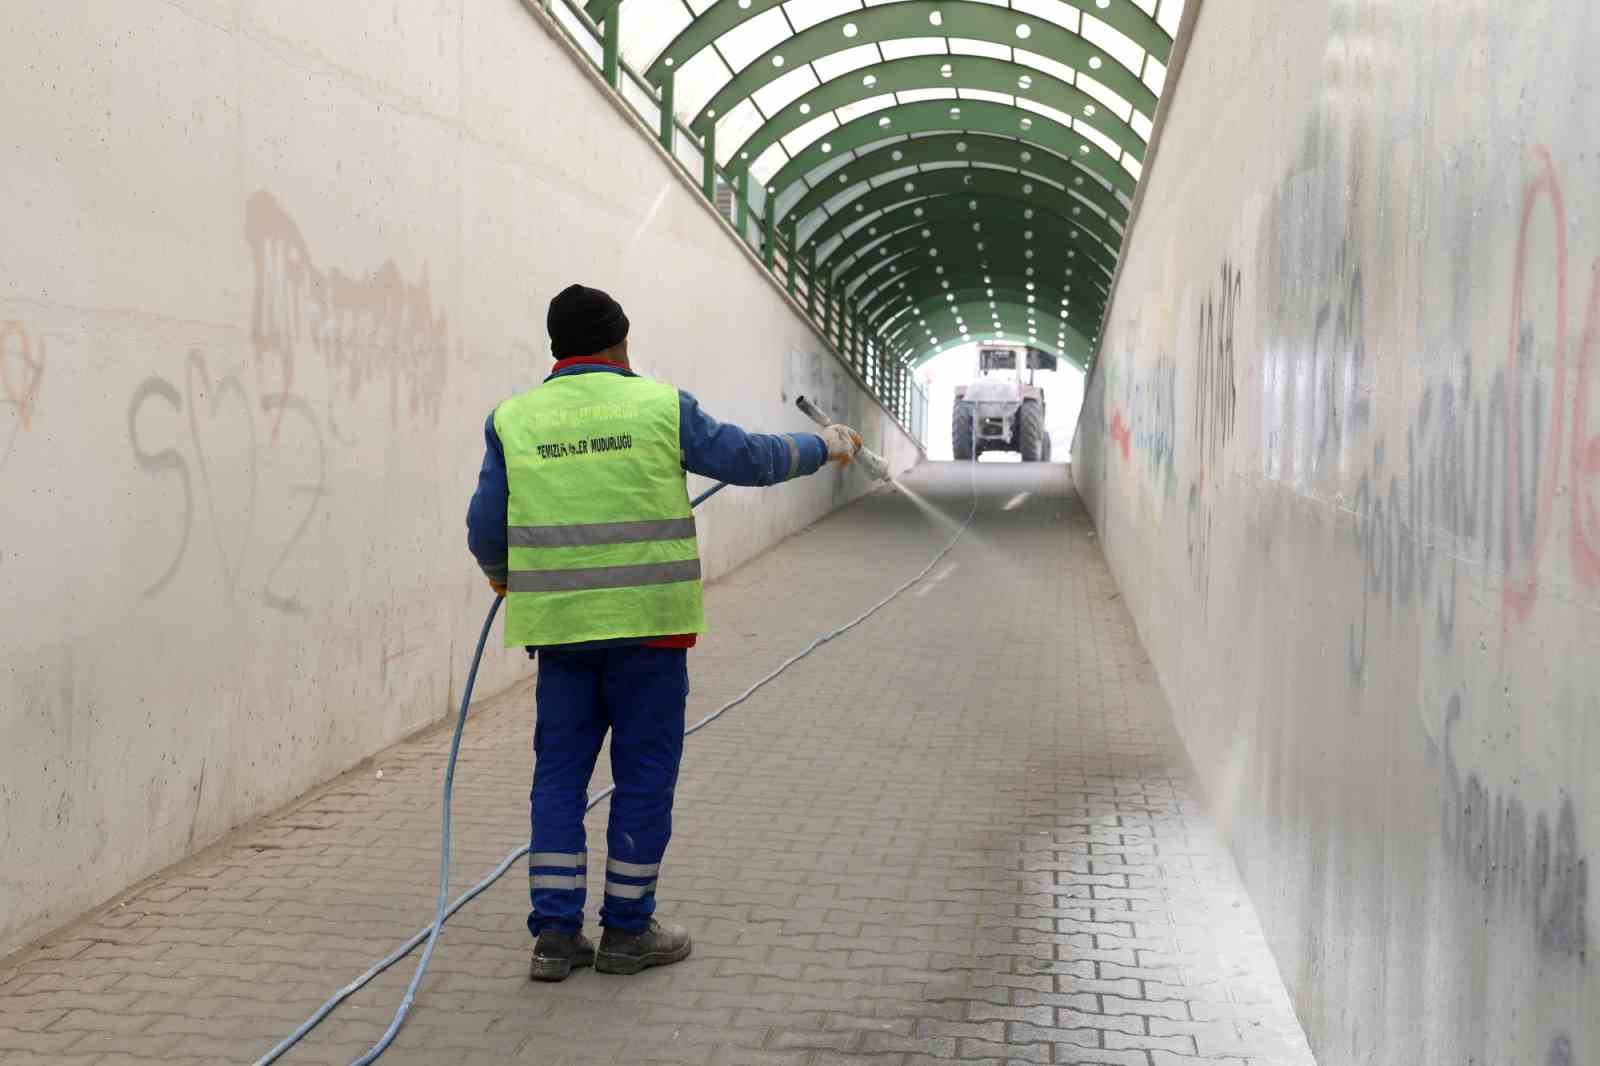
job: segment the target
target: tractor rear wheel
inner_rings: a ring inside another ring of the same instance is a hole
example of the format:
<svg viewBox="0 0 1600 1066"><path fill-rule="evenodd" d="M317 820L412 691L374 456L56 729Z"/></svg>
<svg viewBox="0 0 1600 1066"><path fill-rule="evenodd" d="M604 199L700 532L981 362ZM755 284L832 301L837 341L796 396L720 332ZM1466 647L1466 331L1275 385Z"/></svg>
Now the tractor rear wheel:
<svg viewBox="0 0 1600 1066"><path fill-rule="evenodd" d="M1046 458L1045 452L1047 437L1044 424L1044 414L1042 404L1034 399L1025 399L1022 403L1019 415L1020 423L1020 431L1021 457L1023 462L1037 462Z"/></svg>
<svg viewBox="0 0 1600 1066"><path fill-rule="evenodd" d="M974 456L974 413L972 405L958 402L954 406L952 416L952 444L954 459L958 461L970 461Z"/></svg>

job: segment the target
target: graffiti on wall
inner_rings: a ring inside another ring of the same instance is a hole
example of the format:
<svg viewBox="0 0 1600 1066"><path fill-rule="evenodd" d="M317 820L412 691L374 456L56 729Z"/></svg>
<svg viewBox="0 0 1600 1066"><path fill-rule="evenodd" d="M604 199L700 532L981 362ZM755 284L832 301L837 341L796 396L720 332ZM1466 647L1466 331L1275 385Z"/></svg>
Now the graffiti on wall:
<svg viewBox="0 0 1600 1066"><path fill-rule="evenodd" d="M1200 461L1212 467L1220 467L1223 451L1232 436L1236 414L1237 391L1236 383L1235 336L1243 287L1243 273L1228 260L1223 259L1216 284L1203 299L1200 307L1195 365L1196 375L1192 428Z"/></svg>
<svg viewBox="0 0 1600 1066"><path fill-rule="evenodd" d="M1588 884L1586 850L1580 839L1578 816L1570 796L1563 796L1553 817L1543 810L1531 815L1515 788L1493 789L1476 771L1463 772L1457 761L1454 733L1462 712L1461 697L1452 694L1446 710L1442 746L1444 767L1441 838L1448 861L1481 892L1487 907L1507 912L1521 912L1529 922L1540 952L1581 961L1586 954Z"/></svg>
<svg viewBox="0 0 1600 1066"><path fill-rule="evenodd" d="M298 224L268 192L258 190L246 203L245 236L253 258L254 276L250 332L262 402L275 405L268 433L276 437L305 358L317 357L327 375L329 427L338 434L337 403L355 401L365 388L386 388L391 422L405 415L439 419L441 395L447 379L451 339L448 315L433 302L426 265L417 281L408 281L391 259L361 278L317 265Z"/></svg>
<svg viewBox="0 0 1600 1066"><path fill-rule="evenodd" d="M1600 434L1591 429L1590 399L1595 348L1600 341L1600 261L1591 266L1581 332L1570 332L1566 218L1561 183L1548 153L1540 150L1536 175L1525 192L1510 295L1504 356L1485 380L1479 380L1470 354L1463 355L1453 376L1426 383L1410 417L1402 454L1393 455L1387 440L1378 439L1355 492L1353 535L1363 567L1361 612L1348 631L1351 672L1359 676L1365 667L1371 606L1376 602L1389 610L1415 602L1425 605L1437 640L1447 647L1453 639L1461 564L1504 576L1501 617L1507 626L1528 619L1539 599L1541 559L1553 536L1564 540L1574 580L1581 585L1600 586ZM1555 295L1550 319L1531 319L1527 304L1531 269ZM1549 263L1531 263L1530 243L1536 226L1547 226L1552 255Z"/></svg>
<svg viewBox="0 0 1600 1066"><path fill-rule="evenodd" d="M1600 480L1600 432L1592 431L1589 406L1594 358L1600 341L1600 258L1590 265L1589 283L1581 333L1569 334L1569 297L1568 278L1567 219L1561 183L1548 150L1537 149L1540 171L1525 193L1511 296L1511 329L1507 344L1507 361L1528 393L1527 380L1538 372L1528 340L1536 326L1523 321L1529 269L1529 231L1541 206L1548 210L1555 251L1548 268L1555 282L1555 318L1542 326L1553 338L1554 367L1547 430L1541 434L1539 397L1535 395L1531 410L1516 397L1507 402L1504 452L1506 485L1504 528L1519 537L1522 556L1503 593L1508 616L1520 620L1529 617L1539 596L1539 560L1553 530L1564 516L1571 569L1579 584L1600 586ZM1566 516L1557 514L1557 486L1566 487ZM1524 449L1525 438L1535 443Z"/></svg>
<svg viewBox="0 0 1600 1066"><path fill-rule="evenodd" d="M1464 356L1454 377L1427 382L1409 420L1402 454L1391 456L1386 440L1375 443L1370 464L1360 474L1352 504L1354 542L1362 565L1360 620L1350 626L1350 667L1358 676L1364 667L1371 608L1376 603L1390 611L1415 602L1425 610L1427 622L1442 648L1453 644L1460 573L1463 563L1475 569L1511 573L1527 565L1538 504L1531 490L1543 468L1545 456L1539 432L1545 391L1541 383L1513 366L1497 369L1481 387L1469 356ZM1513 466L1522 469L1523 477L1512 476Z"/></svg>
<svg viewBox="0 0 1600 1066"><path fill-rule="evenodd" d="M1147 476L1170 497L1176 492L1175 449L1176 425L1176 366L1171 357L1161 353L1147 371L1132 379L1133 387L1128 406L1134 420L1132 447L1144 457Z"/></svg>
<svg viewBox="0 0 1600 1066"><path fill-rule="evenodd" d="M133 391L127 414L130 447L135 463L151 478L170 481L181 502L176 515L179 532L163 569L148 580L142 594L147 598L159 595L175 580L189 555L198 516L215 549L214 573L230 600L236 597L248 563L256 596L266 607L290 614L307 610L286 570L328 491L326 448L320 424L310 404L300 397L271 394L252 399L239 376L213 373L203 350L188 352L181 388L163 376L149 376ZM217 456L222 448L240 461L222 465ZM278 517L273 528L261 529L263 515Z"/></svg>
<svg viewBox="0 0 1600 1066"><path fill-rule="evenodd" d="M1158 354L1150 366L1139 366L1137 357L1140 340L1140 320L1136 316L1125 326L1122 363L1135 369L1130 373L1111 369L1104 388L1113 399L1113 410L1106 431L1125 462L1132 462L1135 455L1139 456L1146 475L1169 499L1176 495L1176 424L1177 378L1175 361L1167 354Z"/></svg>
<svg viewBox="0 0 1600 1066"><path fill-rule="evenodd" d="M1465 597L1489 604L1507 631L1528 619L1539 603L1542 564L1554 545L1563 547L1574 585L1600 586L1600 516L1595 513L1595 480L1600 471L1600 435L1593 432L1589 405L1594 348L1600 339L1600 260L1575 281L1569 279L1568 226L1560 177L1548 152L1540 149L1522 196L1515 256L1496 348L1483 360L1470 351L1426 353L1413 362L1449 369L1423 384L1404 422L1404 437L1377 436L1348 506L1349 528L1360 563L1360 608L1346 635L1351 676L1362 681L1376 652L1369 635L1376 614L1415 609L1438 650L1450 652L1458 643L1458 610ZM1525 916L1532 944L1544 955L1583 961L1587 948L1588 877L1582 811L1570 795L1557 795L1544 810L1531 809L1515 777L1498 780L1463 765L1463 739L1485 742L1490 733L1472 720L1460 694L1447 703L1439 745L1443 760L1441 842L1450 867L1480 892L1487 912ZM1327 389L1300 454L1314 477L1319 457L1349 454L1349 392ZM1327 320L1333 340L1320 382L1345 359L1358 370L1364 351L1359 268L1350 267L1344 305ZM1553 1045L1552 1062L1569 1058Z"/></svg>
<svg viewBox="0 0 1600 1066"><path fill-rule="evenodd" d="M4 402L14 410L14 424L4 450L0 452L0 466L8 459L19 433L31 430L39 398L46 362L46 347L43 338L33 338L23 323L15 320L0 321L0 389Z"/></svg>

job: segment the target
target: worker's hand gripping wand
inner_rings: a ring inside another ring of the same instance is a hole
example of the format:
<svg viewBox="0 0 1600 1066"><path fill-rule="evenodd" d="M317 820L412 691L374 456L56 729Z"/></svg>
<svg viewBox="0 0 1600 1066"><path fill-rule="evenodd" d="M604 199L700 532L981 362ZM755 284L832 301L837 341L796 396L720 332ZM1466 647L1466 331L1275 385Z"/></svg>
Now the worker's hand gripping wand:
<svg viewBox="0 0 1600 1066"><path fill-rule="evenodd" d="M875 480L892 481L887 461L883 457L863 446L858 450L855 459L869 476ZM802 395L796 399L796 407L819 425L825 428L833 424L833 420L823 411Z"/></svg>

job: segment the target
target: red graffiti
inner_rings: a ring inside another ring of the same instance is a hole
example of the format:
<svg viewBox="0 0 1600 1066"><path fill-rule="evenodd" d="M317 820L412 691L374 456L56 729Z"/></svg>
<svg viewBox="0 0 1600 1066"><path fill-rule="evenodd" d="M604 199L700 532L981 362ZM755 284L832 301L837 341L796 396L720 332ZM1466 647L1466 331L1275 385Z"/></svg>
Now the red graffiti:
<svg viewBox="0 0 1600 1066"><path fill-rule="evenodd" d="M45 359L45 348L41 338L36 357L28 334L20 322L9 320L0 323L0 385L5 397L16 409L21 430L30 430L44 371ZM21 369L13 371L13 356Z"/></svg>
<svg viewBox="0 0 1600 1066"><path fill-rule="evenodd" d="M392 421L402 413L438 418L449 363L450 331L447 313L434 303L425 264L417 281L408 281L391 259L361 278L318 267L296 222L270 194L258 190L246 203L245 238L251 249L255 273L251 328L263 408L273 410L271 434L274 441L295 381L297 358L313 353L323 361L338 399L354 400L364 387L386 384Z"/></svg>
<svg viewBox="0 0 1600 1066"><path fill-rule="evenodd" d="M1114 412L1110 429L1110 435L1119 447L1124 460L1129 460L1131 453L1131 431L1124 419L1120 408Z"/></svg>
<svg viewBox="0 0 1600 1066"><path fill-rule="evenodd" d="M1529 230L1537 207L1548 200L1555 239L1554 267L1555 279L1554 363L1552 413L1546 449L1549 459L1537 485L1537 508L1523 573L1508 573L1504 599L1508 619L1525 620L1531 613L1538 597L1540 559L1551 528L1567 439L1568 372L1567 219L1560 179L1547 148L1535 149L1541 170L1525 192L1513 279L1510 333L1506 357L1522 381L1531 379L1530 353L1522 343L1522 313L1527 284ZM1576 387L1570 396L1572 431L1568 453L1569 549L1575 577L1583 584L1600 583L1600 514L1596 511L1595 478L1600 475L1600 435L1589 432L1589 396L1593 358L1600 339L1600 261L1592 262L1590 290L1576 363ZM1521 436L1522 403L1514 401L1506 404L1506 485L1502 503L1503 527L1508 538L1516 528L1519 479L1522 475Z"/></svg>

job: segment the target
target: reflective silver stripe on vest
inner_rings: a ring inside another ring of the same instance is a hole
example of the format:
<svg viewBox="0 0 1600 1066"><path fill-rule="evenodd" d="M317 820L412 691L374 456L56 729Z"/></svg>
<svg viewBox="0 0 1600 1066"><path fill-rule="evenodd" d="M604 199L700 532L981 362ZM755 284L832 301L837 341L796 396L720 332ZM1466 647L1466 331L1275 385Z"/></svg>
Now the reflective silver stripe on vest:
<svg viewBox="0 0 1600 1066"><path fill-rule="evenodd" d="M646 885L634 885L618 883L607 879L605 886L605 893L618 899L639 899L654 892L654 884Z"/></svg>
<svg viewBox="0 0 1600 1066"><path fill-rule="evenodd" d="M532 889L576 890L584 886L584 877L541 874L532 876L530 880Z"/></svg>
<svg viewBox="0 0 1600 1066"><path fill-rule="evenodd" d="M542 548L590 546L676 540L696 537L696 525L693 517L676 519L541 526L509 526L508 530L509 546Z"/></svg>
<svg viewBox="0 0 1600 1066"><path fill-rule="evenodd" d="M698 558L676 562L558 570L512 570L509 575L508 588L509 592L560 592L644 586L699 580L701 576L701 564Z"/></svg>
<svg viewBox="0 0 1600 1066"><path fill-rule="evenodd" d="M653 878L658 875L661 863L647 864L636 864L613 859L607 859L607 874L617 874L630 877Z"/></svg>

